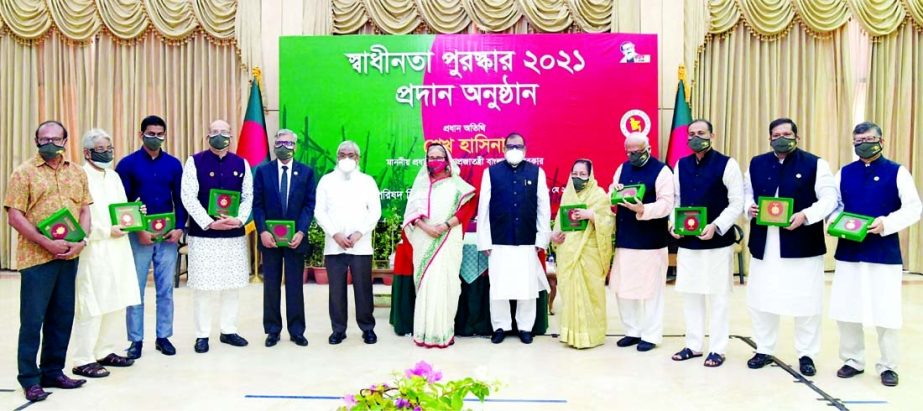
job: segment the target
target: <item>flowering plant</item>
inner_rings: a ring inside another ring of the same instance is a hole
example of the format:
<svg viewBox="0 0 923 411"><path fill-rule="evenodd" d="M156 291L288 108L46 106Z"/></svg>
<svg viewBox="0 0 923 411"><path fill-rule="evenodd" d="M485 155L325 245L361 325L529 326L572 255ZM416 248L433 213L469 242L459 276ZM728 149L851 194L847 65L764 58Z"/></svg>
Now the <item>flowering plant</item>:
<svg viewBox="0 0 923 411"><path fill-rule="evenodd" d="M491 384L468 377L461 380L442 382L442 373L433 369L430 364L420 360L412 369L407 369L403 375L395 374L394 386L386 384L379 384L360 390L358 394L348 395L343 398L346 404L338 409L342 411L385 410L428 411L444 410L459 411L463 409L465 397L470 393L483 403L490 391L500 388L498 383Z"/></svg>

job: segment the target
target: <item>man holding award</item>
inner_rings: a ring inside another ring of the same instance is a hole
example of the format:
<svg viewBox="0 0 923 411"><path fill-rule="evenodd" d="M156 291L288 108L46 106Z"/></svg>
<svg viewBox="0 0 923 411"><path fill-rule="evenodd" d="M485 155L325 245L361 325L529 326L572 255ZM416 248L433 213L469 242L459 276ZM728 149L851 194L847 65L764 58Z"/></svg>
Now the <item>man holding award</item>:
<svg viewBox="0 0 923 411"><path fill-rule="evenodd" d="M110 136L103 129L90 129L83 137L84 167L94 202L90 207L93 224L88 236L88 244L79 261L76 285L76 319L74 329L74 374L94 378L106 377L110 373L105 367L126 367L133 364L133 360L116 354L115 345L125 333L125 308L139 303L138 282L130 243L126 234L131 231L138 231L144 228L141 203L128 203L120 176L112 169L114 150Z"/></svg>
<svg viewBox="0 0 923 411"><path fill-rule="evenodd" d="M247 285L249 276L250 262L244 223L249 217L253 202L253 182L249 165L246 160L229 151L231 136L230 125L222 120L216 120L210 125L207 137L209 149L195 154L186 161L182 178L182 200L190 217L188 240L189 245L188 280L187 285L193 289L194 319L197 339L194 348L197 353L208 352L212 321L211 306L215 294L220 294L220 342L239 347L246 346L249 342L237 334L238 302L239 289Z"/></svg>
<svg viewBox="0 0 923 411"><path fill-rule="evenodd" d="M537 301L540 291L549 289L546 275L538 256L541 251L547 248L550 238L550 201L545 172L539 167L525 160L526 147L523 137L515 132L505 138L505 160L484 170L482 177L478 210L478 249L488 255L488 274L490 282L490 313L492 326L494 330L491 341L496 344L503 341L507 332L512 330L511 300L516 300L516 322L521 343L530 344L533 340L532 330L536 319Z"/></svg>
<svg viewBox="0 0 923 411"><path fill-rule="evenodd" d="M63 370L75 312L75 281L78 264L77 258L86 245L85 233L90 231L91 216L89 207L92 202L86 175L82 169L63 157L68 134L62 123L47 120L36 129L35 138L38 154L17 167L11 176L3 205L8 214L10 225L18 232L17 267L21 272L20 307L20 326L18 340L18 380L28 400L33 402L44 400L49 394L42 389L49 387L69 389L81 387L87 381L71 379L63 374ZM41 343L41 365L35 364Z"/></svg>
<svg viewBox="0 0 923 411"><path fill-rule="evenodd" d="M303 288L303 272L308 243L304 239L313 218L315 202L315 185L313 169L304 164L293 160L297 138L293 130L281 129L276 133L274 147L276 160L262 164L255 169L253 210L254 220L260 236L260 251L262 255L264 278L263 327L267 337L264 345L271 347L278 343L283 326L280 309L281 298L280 291L284 267L287 327L291 340L301 347L309 344L304 335L306 329Z"/></svg>
<svg viewBox="0 0 923 411"><path fill-rule="evenodd" d="M875 368L884 386L897 386L898 380L897 368L900 329L902 325L901 303L902 261L898 233L919 221L923 207L910 172L903 166L883 157L882 153L882 131L878 125L864 121L853 129L853 142L858 160L843 167L835 177L839 193L837 212L831 216L832 223L827 232L839 237L835 256L836 269L831 292L830 316L837 321L840 334L840 357L845 363L837 372L838 377L849 378L865 371L863 326L876 326L881 356Z"/></svg>
<svg viewBox="0 0 923 411"><path fill-rule="evenodd" d="M751 313L757 347L756 353L748 362L748 368L759 369L772 362L777 338L779 315L795 316L795 348L798 354L801 374L811 377L817 372L812 358L819 352L824 278L824 255L826 251L822 222L836 207L836 189L833 176L826 161L797 147L799 139L797 125L789 118L779 118L769 124L770 144L773 151L754 157L745 176L744 196L746 215L750 222L749 250L751 254L750 279L747 289L747 298Z"/></svg>
<svg viewBox="0 0 923 411"><path fill-rule="evenodd" d="M164 220L171 220L174 227L158 235L156 226L133 232L128 235L134 257L134 262L140 294L140 304L128 307L126 314L128 339L131 343L127 351L127 358L136 359L141 358L144 336L144 296L149 270L153 264L153 277L156 294L156 332L155 349L168 356L176 354L175 346L168 340L173 334L173 317L174 313L173 284L178 254L178 242L182 236L188 216L181 200L181 183L183 167L179 159L164 151L162 147L166 138L166 122L161 118L152 114L141 121L138 137L142 143L141 147L121 160L115 170L119 174L128 200L143 202L150 216L160 215Z"/></svg>
<svg viewBox="0 0 923 411"><path fill-rule="evenodd" d="M688 127L688 146L694 153L680 159L674 168L675 202L678 207L672 225L682 230L671 229L671 233L678 241L676 290L683 294L686 329L685 347L671 357L677 362L703 356L706 318L706 298L711 304L709 331L709 353L704 364L707 368L723 365L729 334L728 302L731 290L731 261L735 239L733 225L743 211L743 186L742 177L737 161L713 149L715 137L712 124L703 118L693 121ZM685 207L705 207L704 215L694 215L682 218L681 210ZM677 232L692 232L688 235L680 236Z"/></svg>
<svg viewBox="0 0 923 411"><path fill-rule="evenodd" d="M642 184L645 188L643 196L634 201L622 200L616 204L620 208L616 208L616 250L611 270L612 280L611 285L616 293L621 318L626 335L617 342L618 347L637 345L637 350L643 352L649 351L662 341L663 317L663 293L668 265L668 220L674 205L675 190L671 171L665 164L652 157L648 137L640 133L632 133L626 138L625 145L628 160L616 169L610 191L616 194L626 186Z"/></svg>

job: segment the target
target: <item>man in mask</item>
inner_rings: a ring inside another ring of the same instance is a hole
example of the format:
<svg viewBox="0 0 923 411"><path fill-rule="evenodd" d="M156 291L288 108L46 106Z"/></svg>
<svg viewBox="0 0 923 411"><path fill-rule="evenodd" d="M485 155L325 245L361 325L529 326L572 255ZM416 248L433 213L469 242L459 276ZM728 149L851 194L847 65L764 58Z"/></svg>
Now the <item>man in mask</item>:
<svg viewBox="0 0 923 411"><path fill-rule="evenodd" d="M90 207L93 224L88 236L88 245L81 255L78 266L74 334L74 374L94 378L107 377L110 372L104 367L126 367L132 365L134 360L116 354L115 346L125 334L125 308L139 303L139 288L131 246L120 224L112 225L109 206L127 202L123 185L118 174L112 170L114 148L110 136L103 129L90 129L83 137L84 169L94 202ZM139 222L129 221L127 225L134 225Z"/></svg>
<svg viewBox="0 0 923 411"><path fill-rule="evenodd" d="M325 232L325 264L329 279L329 312L331 320L332 332L328 339L329 344L339 344L345 339L348 316L347 271L352 275L355 301L356 320L362 332L363 341L368 345L378 342L374 329L372 282L371 275L373 249L371 235L381 216L380 193L377 185L373 178L359 170L360 150L355 142L346 140L337 147L337 164L335 169L321 178L317 186L315 217L318 224Z"/></svg>
<svg viewBox="0 0 923 411"><path fill-rule="evenodd" d="M833 221L840 212L847 212L875 218L862 242L839 238L835 256L836 269L831 292L830 317L837 320L840 333L840 357L845 363L836 374L841 378L849 378L864 372L864 340L863 325L877 328L881 357L875 368L884 386L896 386L898 382L897 368L899 341L898 332L902 325L901 305L902 261L898 233L919 221L922 205L912 177L908 169L882 156L882 131L878 125L864 121L853 129L853 142L858 160L843 167L835 177L839 193L837 212L830 217Z"/></svg>
<svg viewBox="0 0 923 411"><path fill-rule="evenodd" d="M525 160L526 147L523 136L514 132L505 138L505 160L486 169L482 175L477 222L478 249L488 256L488 272L490 283L490 313L493 332L491 341L496 344L503 341L507 332L512 330L511 305L509 300L516 300L516 321L520 340L527 345L533 341L532 331L536 318L537 299L540 292L549 288L546 276L538 256L541 251L547 248L550 238L550 201L545 172L539 167Z"/></svg>
<svg viewBox="0 0 923 411"><path fill-rule="evenodd" d="M314 171L306 165L293 159L295 153L297 137L292 130L282 129L276 133L274 148L276 160L262 164L254 170L254 195L253 216L260 239L259 249L262 256L264 276L263 328L267 336L265 345L270 348L278 343L283 324L281 314L281 283L284 269L286 300L286 322L291 341L300 346L308 346L308 341L304 336L306 326L303 289L303 271L308 242L304 241L314 215L315 197ZM266 226L266 220L282 220L295 222L295 235L286 247L277 246L273 235Z"/></svg>
<svg viewBox="0 0 923 411"><path fill-rule="evenodd" d="M731 290L731 261L735 239L733 227L743 210L743 187L742 176L737 162L714 149L715 134L711 123L703 119L693 120L688 129L688 146L694 153L680 159L674 167L675 203L678 207L705 207L707 220L699 223L705 224L702 234L698 236L678 236L671 227L670 232L678 241L676 290L683 294L686 329L685 347L671 357L676 361L683 361L703 355L706 313L706 298L711 302L709 353L704 365L708 367L719 367L724 361L729 335L728 301ZM685 224L683 221L673 221L673 225Z"/></svg>
<svg viewBox="0 0 923 411"><path fill-rule="evenodd" d="M221 119L211 123L206 137L209 149L192 155L185 163L182 179L182 200L190 217L188 237L189 252L187 285L193 290L193 309L196 339L194 350L198 353L208 352L212 321L211 308L215 294L220 295L220 342L239 347L245 346L249 343L237 333L238 303L239 289L247 285L250 272L250 261L244 223L249 219L253 202L253 183L250 166L246 160L229 151L231 136L230 125ZM210 193L214 188L240 193L240 202L237 215L210 216L208 212Z"/></svg>
<svg viewBox="0 0 923 411"><path fill-rule="evenodd" d="M612 286L616 293L621 318L626 335L617 342L618 347L637 345L637 350L643 352L651 350L662 341L663 315L663 293L668 265L668 217L673 210L675 190L672 174L667 166L652 156L648 137L640 133L632 133L626 138L625 145L628 160L617 168L610 190L619 190L628 185L645 184L645 194L639 203L624 201L616 209L616 247L612 270Z"/></svg>
<svg viewBox="0 0 923 411"><path fill-rule="evenodd" d="M49 395L42 387L70 389L82 386L87 380L75 380L63 375L63 369L74 318L75 282L79 255L86 245L86 240L75 242L50 239L39 231L37 224L63 208L68 210L87 234L91 230L91 216L89 207L92 202L85 171L64 158L68 134L63 125L56 121L46 121L37 127L34 138L39 153L16 168L10 178L3 205L8 215L10 225L18 232L17 255L17 267L21 272L20 307L20 325L18 341L18 380L28 400L33 402L43 400ZM41 346L41 363L37 366L36 357Z"/></svg>
<svg viewBox="0 0 923 411"><path fill-rule="evenodd" d="M824 255L826 251L822 222L836 207L836 190L833 176L826 161L797 147L799 139L797 126L790 118L780 118L771 122L769 128L771 152L753 157L745 177L744 197L746 216L750 221L749 250L751 254L750 273L747 295L757 347L756 353L748 362L748 367L755 369L761 368L773 361L780 314L795 317L795 348L798 354L800 371L804 376L812 376L817 372L812 358L819 352L824 276ZM784 197L793 199L793 213L789 225L783 228L756 224L759 197Z"/></svg>
<svg viewBox="0 0 923 411"><path fill-rule="evenodd" d="M153 263L153 276L156 294L156 304L155 349L170 357L177 352L169 339L173 334L173 284L178 252L178 243L186 226L187 214L181 199L181 183L183 167L180 161L162 148L166 138L166 122L155 114L144 118L141 122L139 137L142 143L140 148L119 161L116 171L120 176L128 201L141 201L147 208L148 214L175 213L175 228L165 236L164 241L154 242L151 233L144 231L127 234L134 256L134 263L140 291L140 304L128 307L126 314L128 339L131 343L126 356L133 360L141 357L144 337L144 297L149 271Z"/></svg>

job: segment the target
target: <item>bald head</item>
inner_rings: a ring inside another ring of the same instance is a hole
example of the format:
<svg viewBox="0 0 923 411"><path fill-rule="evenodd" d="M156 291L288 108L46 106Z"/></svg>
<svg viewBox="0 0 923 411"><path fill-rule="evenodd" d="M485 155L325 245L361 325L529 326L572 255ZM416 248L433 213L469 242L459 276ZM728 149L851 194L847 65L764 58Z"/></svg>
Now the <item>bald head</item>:
<svg viewBox="0 0 923 411"><path fill-rule="evenodd" d="M625 141L625 147L626 151L638 151L646 149L649 145L649 141L648 137L644 134L640 133L630 133L627 137Z"/></svg>
<svg viewBox="0 0 923 411"><path fill-rule="evenodd" d="M226 121L218 119L212 122L209 127L209 135L224 134L230 134L230 125Z"/></svg>

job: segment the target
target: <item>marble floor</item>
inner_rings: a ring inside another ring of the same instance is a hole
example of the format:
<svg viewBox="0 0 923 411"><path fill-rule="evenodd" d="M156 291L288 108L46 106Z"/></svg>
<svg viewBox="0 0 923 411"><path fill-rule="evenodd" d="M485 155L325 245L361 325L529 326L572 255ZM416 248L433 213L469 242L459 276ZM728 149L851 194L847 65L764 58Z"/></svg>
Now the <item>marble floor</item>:
<svg viewBox="0 0 923 411"><path fill-rule="evenodd" d="M264 348L261 323L262 285L252 284L241 293L240 333L252 343L243 349L222 344L213 336L209 354L195 354L192 348L194 342L190 288L176 288L175 334L172 340L179 350L175 357L165 357L153 349L153 339L148 340L142 358L128 369L111 369L111 377L90 381L81 390L55 390L46 401L28 406L16 381L16 351L18 323L19 278L17 273L0 273L0 323L4 332L0 342L0 409L64 410L332 410L341 405L339 397L374 383L387 382L394 372L399 372L422 360L430 362L450 380L470 375L502 381L503 387L485 404L467 403L472 410L604 410L627 409L656 410L830 410L830 398L845 410L919 409L923 379L923 352L915 347L923 338L923 275L906 275L903 291L904 326L901 336L901 385L893 388L883 387L874 371L846 380L837 378L837 333L835 323L825 318L823 325L823 351L816 360L819 374L808 380L798 379L779 365L752 371L745 366L754 349L746 342L751 331L744 286L735 286L731 302L731 335L727 362L718 369L703 368L701 358L677 364L669 356L683 347L682 301L671 285L666 290L665 342L647 354L614 345L621 330L617 310L610 294L609 315L610 337L604 346L588 350L571 350L550 336L537 337L532 345L523 345L514 337L497 346L485 338L460 338L454 346L445 350L418 348L406 337L395 336L388 323L388 308L376 308L378 344L364 345L356 325L351 323L346 341L337 347L328 345L327 289L324 285L305 284L309 347L299 347L288 341L287 334L276 348ZM797 359L792 346L792 319L782 319L777 358L797 370ZM878 355L876 337L867 329L867 361L873 364ZM153 292L147 292L147 335L153 332ZM551 332L557 331L556 318L551 316ZM376 284L376 292L387 292L387 286Z"/></svg>

